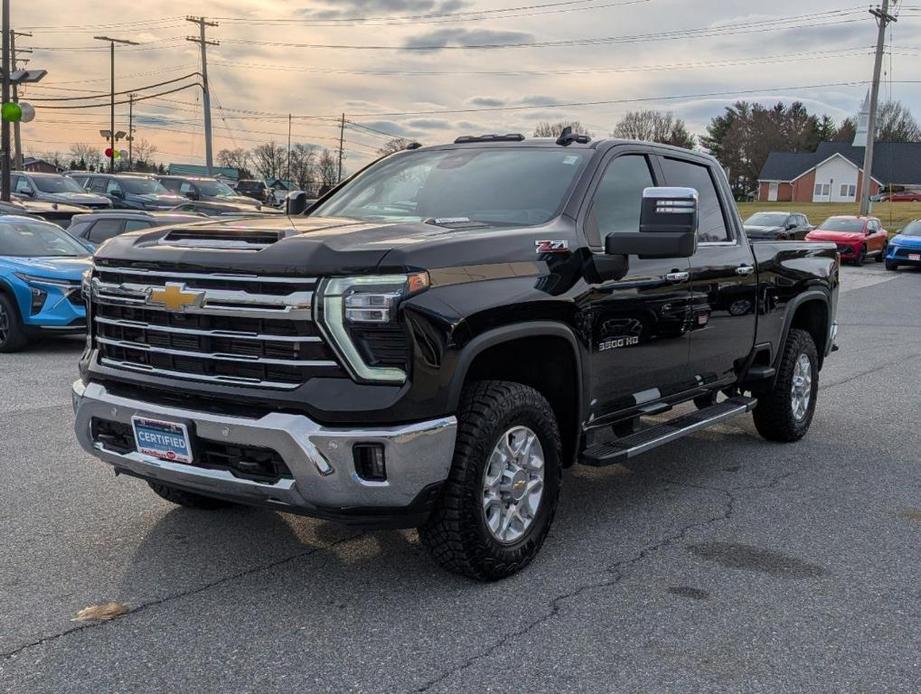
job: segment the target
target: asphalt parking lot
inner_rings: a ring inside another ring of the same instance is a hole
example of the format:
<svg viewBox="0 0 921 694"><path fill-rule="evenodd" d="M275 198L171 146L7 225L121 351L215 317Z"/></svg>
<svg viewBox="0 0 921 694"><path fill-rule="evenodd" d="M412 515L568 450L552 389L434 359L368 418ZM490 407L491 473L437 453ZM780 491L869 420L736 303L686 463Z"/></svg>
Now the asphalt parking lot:
<svg viewBox="0 0 921 694"><path fill-rule="evenodd" d="M462 691L645 692L917 692L921 687L921 583L917 580L921 557L921 310L921 272L888 273L874 264L844 270L839 347L822 373L819 406L811 433L799 444L782 446L760 440L748 417L657 450L635 468L574 469L565 476L560 512L541 555L523 574L485 586L443 572L430 563L412 531L363 533L316 520L246 509L199 513L170 506L137 480L120 477L82 452L73 439L69 388L83 341L46 342L28 353L0 356L0 692L218 691L451 692ZM131 612L104 624L70 621L80 609L109 600L126 604Z"/></svg>

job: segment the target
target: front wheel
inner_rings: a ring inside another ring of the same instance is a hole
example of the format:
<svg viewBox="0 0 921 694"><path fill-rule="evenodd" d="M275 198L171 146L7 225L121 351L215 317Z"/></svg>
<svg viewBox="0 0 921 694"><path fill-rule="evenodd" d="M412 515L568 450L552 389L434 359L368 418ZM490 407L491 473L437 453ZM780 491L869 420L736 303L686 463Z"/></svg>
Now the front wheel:
<svg viewBox="0 0 921 694"><path fill-rule="evenodd" d="M887 260L885 262L885 269L888 271L897 271L899 268L899 264L893 261Z"/></svg>
<svg viewBox="0 0 921 694"><path fill-rule="evenodd" d="M427 523L419 529L421 541L439 564L450 571L483 581L499 580L520 571L536 556L548 533L557 505L561 479L561 443L557 421L547 400L533 388L517 383L502 381L479 381L465 389L458 416L459 426L452 468L441 497Z"/></svg>
<svg viewBox="0 0 921 694"><path fill-rule="evenodd" d="M818 391L819 373L818 369L819 359L815 344L810 334L802 329L791 329L784 350L774 385L770 391L757 393L758 403L753 412L754 423L758 431L765 439L781 442L793 442L799 440L807 433L814 415Z"/></svg>
<svg viewBox="0 0 921 694"><path fill-rule="evenodd" d="M8 296L0 294L0 353L6 353L19 351L27 345L28 341L19 312L15 304Z"/></svg>
<svg viewBox="0 0 921 694"><path fill-rule="evenodd" d="M863 266L865 264L867 257L867 250L865 246L862 246L857 257L855 261L855 265L859 266Z"/></svg>
<svg viewBox="0 0 921 694"><path fill-rule="evenodd" d="M876 262L881 263L879 262L884 262L886 256L888 252L888 245L885 245L881 250L880 254L876 257Z"/></svg>

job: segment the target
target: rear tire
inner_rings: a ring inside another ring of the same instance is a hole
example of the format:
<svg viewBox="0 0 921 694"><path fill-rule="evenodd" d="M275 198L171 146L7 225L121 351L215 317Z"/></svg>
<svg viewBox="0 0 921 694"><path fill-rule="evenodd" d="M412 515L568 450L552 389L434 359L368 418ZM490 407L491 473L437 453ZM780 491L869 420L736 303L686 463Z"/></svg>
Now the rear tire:
<svg viewBox="0 0 921 694"><path fill-rule="evenodd" d="M815 410L819 379L818 366L819 362L817 349L810 333L800 329L791 329L784 350L772 390L756 393L759 402L753 412L754 423L760 435L769 441L794 442L800 439L808 432Z"/></svg>
<svg viewBox="0 0 921 694"><path fill-rule="evenodd" d="M28 344L29 340L25 332L22 320L17 305L6 295L0 293L0 353L10 353L20 351Z"/></svg>
<svg viewBox="0 0 921 694"><path fill-rule="evenodd" d="M518 383L502 381L480 381L469 385L463 393L458 416L459 425L453 462L448 481L430 518L419 530L421 541L438 563L447 570L483 581L499 580L521 571L537 554L547 535L557 507L561 478L561 444L557 421L550 405L536 389Z"/></svg>
<svg viewBox="0 0 921 694"><path fill-rule="evenodd" d="M149 487L159 496L165 500L177 505L189 508L201 510L214 510L234 505L232 503L219 499L181 490L152 481L148 481Z"/></svg>

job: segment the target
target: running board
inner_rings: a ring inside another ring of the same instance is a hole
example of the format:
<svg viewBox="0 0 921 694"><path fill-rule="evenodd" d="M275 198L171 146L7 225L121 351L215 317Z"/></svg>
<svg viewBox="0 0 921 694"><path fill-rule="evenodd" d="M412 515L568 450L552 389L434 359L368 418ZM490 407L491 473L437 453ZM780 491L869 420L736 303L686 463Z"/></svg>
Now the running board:
<svg viewBox="0 0 921 694"><path fill-rule="evenodd" d="M619 463L690 434L751 411L757 404L757 399L739 396L711 406L667 421L623 438L593 446L585 450L580 457L580 463L591 466L598 467Z"/></svg>

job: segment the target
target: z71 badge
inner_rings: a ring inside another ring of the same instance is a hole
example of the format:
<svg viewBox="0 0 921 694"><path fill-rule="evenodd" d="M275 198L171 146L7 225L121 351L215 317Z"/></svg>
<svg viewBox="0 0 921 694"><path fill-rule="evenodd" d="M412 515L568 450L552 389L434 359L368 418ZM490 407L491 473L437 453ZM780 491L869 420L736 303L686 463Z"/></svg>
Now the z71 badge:
<svg viewBox="0 0 921 694"><path fill-rule="evenodd" d="M567 240L540 240L535 242L536 248L536 252L539 254L550 254L569 253L569 245Z"/></svg>
<svg viewBox="0 0 921 694"><path fill-rule="evenodd" d="M639 337L632 336L622 338L610 339L599 343L598 350L600 352L627 347L635 346L639 344Z"/></svg>

